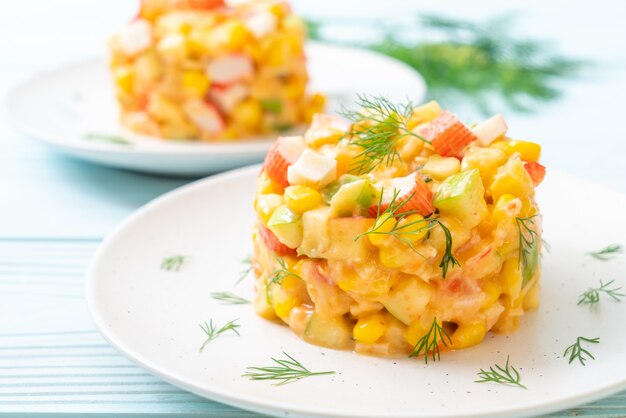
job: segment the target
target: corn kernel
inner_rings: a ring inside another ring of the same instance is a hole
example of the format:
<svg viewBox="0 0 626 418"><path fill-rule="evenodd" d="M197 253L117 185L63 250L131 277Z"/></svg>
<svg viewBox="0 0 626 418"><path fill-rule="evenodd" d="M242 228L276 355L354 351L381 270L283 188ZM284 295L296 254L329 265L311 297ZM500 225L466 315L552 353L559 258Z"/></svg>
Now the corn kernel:
<svg viewBox="0 0 626 418"><path fill-rule="evenodd" d="M423 166L423 173L437 180L442 181L460 171L461 164L458 159L451 157L442 157L438 155L434 155L428 159L427 163Z"/></svg>
<svg viewBox="0 0 626 418"><path fill-rule="evenodd" d="M210 86L211 82L203 71L192 70L188 70L183 72L182 77L182 85L185 92L189 95L195 97L201 97L205 95Z"/></svg>
<svg viewBox="0 0 626 418"><path fill-rule="evenodd" d="M418 319L410 324L407 328L404 333L404 338L411 346L415 346L421 337L422 337L426 334L427 330Z"/></svg>
<svg viewBox="0 0 626 418"><path fill-rule="evenodd" d="M371 244L377 246L381 246L386 242L389 237L390 236L384 233L392 231L396 223L396 219L392 217L388 217L384 222L379 225L376 225L376 233L368 234L368 238Z"/></svg>
<svg viewBox="0 0 626 418"><path fill-rule="evenodd" d="M250 34L246 26L241 21L232 19L216 27L213 32L211 39L212 42L211 47L215 50L226 49L232 51L237 51L242 49L247 44L250 37Z"/></svg>
<svg viewBox="0 0 626 418"><path fill-rule="evenodd" d="M434 119L441 114L442 110L437 101L431 101L414 108L411 116L407 124L408 128L411 130L420 124L432 121Z"/></svg>
<svg viewBox="0 0 626 418"><path fill-rule="evenodd" d="M163 58L169 59L173 61L179 61L184 60L188 53L187 43L185 37L180 34L170 34L162 38L158 43L157 48Z"/></svg>
<svg viewBox="0 0 626 418"><path fill-rule="evenodd" d="M315 208L324 202L321 194L316 190L310 187L302 185L296 185L294 186L290 186L285 189L284 197L289 208L293 211L298 213L302 213Z"/></svg>
<svg viewBox="0 0 626 418"><path fill-rule="evenodd" d="M265 65L272 67L280 67L288 65L302 54L302 42L296 37L290 34L286 34L284 35L277 35L270 41L264 52L262 60Z"/></svg>
<svg viewBox="0 0 626 418"><path fill-rule="evenodd" d="M506 149L505 152L510 155L517 153L523 161L531 162L535 162L539 161L541 152L541 147L539 144L527 141L510 140Z"/></svg>
<svg viewBox="0 0 626 418"><path fill-rule="evenodd" d="M389 268L399 268L403 266L408 262L407 257L405 253L404 248L401 249L395 246L385 247L381 248L379 252L379 256L381 263L385 266Z"/></svg>
<svg viewBox="0 0 626 418"><path fill-rule="evenodd" d="M379 340L384 334L386 328L386 324L383 316L379 314L373 314L359 319L353 329L353 336L356 341L366 344L372 344Z"/></svg>
<svg viewBox="0 0 626 418"><path fill-rule="evenodd" d="M511 194L517 197L523 197L532 195L534 188L532 181L528 173L524 168L523 163L517 158L513 158L498 169L488 189L494 199L498 199L502 194Z"/></svg>
<svg viewBox="0 0 626 418"><path fill-rule="evenodd" d="M289 293L280 291L272 291L271 301L275 312L278 317L283 318L287 318L292 308L297 305L297 299Z"/></svg>
<svg viewBox="0 0 626 418"><path fill-rule="evenodd" d="M510 297L513 305L518 297L519 297L523 280L522 273L519 268L519 259L516 257L506 260L503 264L500 274L504 294Z"/></svg>
<svg viewBox="0 0 626 418"><path fill-rule="evenodd" d="M487 308L492 306L499 298L501 294L501 288L499 284L495 282L490 281L483 283L482 290L485 295L485 298L481 306L483 308Z"/></svg>
<svg viewBox="0 0 626 418"><path fill-rule="evenodd" d="M122 91L127 94L131 94L133 86L133 73L131 69L127 67L116 67L113 72L116 83L118 87Z"/></svg>
<svg viewBox="0 0 626 418"><path fill-rule="evenodd" d="M423 215L413 214L404 218L398 222L398 230L402 232L398 234L399 239L408 240L414 245L424 239L428 232L429 221L424 221Z"/></svg>
<svg viewBox="0 0 626 418"><path fill-rule="evenodd" d="M454 348L459 349L466 348L480 343L484 338L487 332L486 324L482 323L463 324L459 326L452 336L452 339Z"/></svg>
<svg viewBox="0 0 626 418"><path fill-rule="evenodd" d="M233 123L253 131L257 130L262 121L263 114L263 110L259 101L253 99L249 99L241 102L237 105L231 115Z"/></svg>
<svg viewBox="0 0 626 418"><path fill-rule="evenodd" d="M517 216L522 205L519 199L512 195L507 193L500 196L496 202L492 213L491 218L494 223L499 223L506 219L512 219L512 217Z"/></svg>

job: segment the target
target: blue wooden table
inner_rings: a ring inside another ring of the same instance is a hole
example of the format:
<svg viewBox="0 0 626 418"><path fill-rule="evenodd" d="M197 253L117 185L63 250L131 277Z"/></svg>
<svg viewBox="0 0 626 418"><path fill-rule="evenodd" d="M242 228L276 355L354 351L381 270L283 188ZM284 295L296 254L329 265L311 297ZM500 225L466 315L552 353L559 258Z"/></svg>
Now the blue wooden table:
<svg viewBox="0 0 626 418"><path fill-rule="evenodd" d="M46 417L103 414L108 416L247 417L255 415L205 400L163 382L129 362L109 346L93 328L83 297L83 280L86 265L101 239L121 220L147 201L190 180L170 179L102 168L71 160L21 136L11 125L5 112L0 112L0 416L13 417L41 416ZM466 3L460 0L441 2L419 2L404 0L371 3L356 0L295 2L301 12L312 17L382 17L408 19L415 11L446 12L467 18L482 18L505 12L521 12L519 34L552 38L560 51L594 62L579 79L564 83L564 98L541 106L531 115L506 114L515 136L530 138L544 144L543 162L548 166L571 171L626 192L626 128L623 111L626 92L626 8L624 2L598 0L593 3L557 1L522 1ZM103 55L107 35L137 7L126 0L104 1L94 0L21 0L21 2L0 1L0 98L4 98L14 84L46 68L92 56ZM626 392L552 416L626 417ZM337 37L352 35L339 30Z"/></svg>

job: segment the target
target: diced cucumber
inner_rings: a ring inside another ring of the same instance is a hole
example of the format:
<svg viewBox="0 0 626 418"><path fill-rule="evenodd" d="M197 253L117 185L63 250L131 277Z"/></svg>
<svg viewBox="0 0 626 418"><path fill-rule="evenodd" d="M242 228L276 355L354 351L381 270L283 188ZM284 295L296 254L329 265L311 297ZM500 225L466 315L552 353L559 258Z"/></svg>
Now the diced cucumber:
<svg viewBox="0 0 626 418"><path fill-rule="evenodd" d="M526 251L525 258L526 262L522 266L522 279L523 277L522 285L522 289L526 286L528 282L532 279L539 265L540 252L539 245L539 238L535 238L530 246L523 249Z"/></svg>
<svg viewBox="0 0 626 418"><path fill-rule="evenodd" d="M392 287L389 293L381 302L390 314L405 324L409 325L418 318L423 311L430 300L433 291L423 282L417 279L405 279L400 281Z"/></svg>
<svg viewBox="0 0 626 418"><path fill-rule="evenodd" d="M300 246L303 238L303 226L301 216L290 210L285 204L275 209L267 224L268 228L277 236L281 243L291 248L296 248Z"/></svg>
<svg viewBox="0 0 626 418"><path fill-rule="evenodd" d="M338 191L343 185L344 185L358 180L362 178L357 176L348 174L344 174L338 179L332 182L325 187L321 192L324 199L327 204L330 204L332 198Z"/></svg>
<svg viewBox="0 0 626 418"><path fill-rule="evenodd" d="M471 229L480 223L488 213L488 209L484 197L485 190L481 179L479 170L475 168L471 170L459 173L446 179L440 186L433 200L433 205L445 214L449 214L456 217L465 225Z"/></svg>
<svg viewBox="0 0 626 418"><path fill-rule="evenodd" d="M346 348L350 346L352 342L352 330L347 321L342 317L328 317L317 314L312 315L306 328L304 334L304 339L310 343L336 349Z"/></svg>
<svg viewBox="0 0 626 418"><path fill-rule="evenodd" d="M368 179L358 179L358 180L342 185L332 198L330 204L333 215L341 217L348 217L361 214L371 206L375 202L377 195L377 191Z"/></svg>

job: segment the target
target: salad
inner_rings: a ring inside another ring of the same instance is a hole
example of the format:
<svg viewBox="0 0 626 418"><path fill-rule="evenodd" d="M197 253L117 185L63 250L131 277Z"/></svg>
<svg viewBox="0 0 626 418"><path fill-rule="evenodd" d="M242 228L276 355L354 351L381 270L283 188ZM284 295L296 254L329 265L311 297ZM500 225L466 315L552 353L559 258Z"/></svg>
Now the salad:
<svg viewBox="0 0 626 418"><path fill-rule="evenodd" d="M515 329L524 313L538 306L540 284L541 218L534 198L536 186L542 182L546 170L539 162L541 147L533 142L511 139L504 119L500 114L471 127L434 101L419 106L394 104L381 97L360 97L360 112L347 112L346 119L317 113L305 135L279 137L265 159L258 181L254 206L259 219L253 233L256 282L255 309L260 316L285 322L297 336L312 344L376 355L403 353L422 355L445 349L460 349L480 343L489 331L507 333Z"/></svg>
<svg viewBox="0 0 626 418"><path fill-rule="evenodd" d="M307 93L308 76L304 48L306 29L301 19L293 15L288 2L280 0L255 0L228 7L222 0L142 0L139 15L110 39L110 63L122 125L138 133L169 139L198 139L207 141L240 138L257 134L286 131L311 120L313 114L322 110L325 104L324 95Z"/></svg>

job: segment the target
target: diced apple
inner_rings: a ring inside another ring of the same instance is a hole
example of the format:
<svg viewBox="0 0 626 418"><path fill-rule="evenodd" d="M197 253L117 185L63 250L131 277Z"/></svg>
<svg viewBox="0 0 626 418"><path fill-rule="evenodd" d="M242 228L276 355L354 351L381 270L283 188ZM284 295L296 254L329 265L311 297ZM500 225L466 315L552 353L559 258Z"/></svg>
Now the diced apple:
<svg viewBox="0 0 626 418"><path fill-rule="evenodd" d="M432 289L425 283L418 279L410 278L406 278L393 285L388 295L384 297L380 300L390 314L408 326L417 319L424 311L432 295Z"/></svg>
<svg viewBox="0 0 626 418"><path fill-rule="evenodd" d="M304 136L306 143L313 146L317 146L330 143L336 143L346 132L350 130L351 124L346 120L336 116L318 113L314 115L310 126Z"/></svg>
<svg viewBox="0 0 626 418"><path fill-rule="evenodd" d="M242 80L251 78L254 72L254 67L252 61L249 56L238 54L234 54L214 59L206 66L206 71L210 79L215 83L225 85L233 83Z"/></svg>
<svg viewBox="0 0 626 418"><path fill-rule="evenodd" d="M340 316L331 316L327 317L316 313L312 315L306 328L304 334L304 339L311 343L331 348L340 349L349 347L352 342L352 331L350 326L346 320Z"/></svg>
<svg viewBox="0 0 626 418"><path fill-rule="evenodd" d="M497 114L487 120L482 122L470 130L478 137L478 142L483 146L487 146L497 139L505 135L508 129L508 127L502 115Z"/></svg>
<svg viewBox="0 0 626 418"><path fill-rule="evenodd" d="M478 169L474 169L457 174L449 178L440 185L438 190L434 197L433 204L444 214L449 214L454 216L466 226L472 228L480 223L488 213L488 209L484 198L485 190Z"/></svg>
<svg viewBox="0 0 626 418"><path fill-rule="evenodd" d="M349 218L332 218L328 220L328 233L331 244L330 250L325 254L325 258L339 260L361 262L366 260L369 256L371 248L372 248L368 239L355 239L360 235L370 230L374 223L374 219L362 217L351 217Z"/></svg>
<svg viewBox="0 0 626 418"><path fill-rule="evenodd" d="M293 185L297 184L301 184L320 189L336 179L336 169L337 163L335 159L322 155L311 150L306 149L294 164L288 167L287 174L289 183Z"/></svg>
<svg viewBox="0 0 626 418"><path fill-rule="evenodd" d="M326 186L321 192L325 202L329 205L333 197L339 190L343 185L356 181L362 178L362 177L357 176L349 174L344 174L337 179Z"/></svg>
<svg viewBox="0 0 626 418"><path fill-rule="evenodd" d="M416 107L413 110L411 116L409 120L409 127L412 128L420 124L429 122L433 120L443 112L438 102L434 100Z"/></svg>
<svg viewBox="0 0 626 418"><path fill-rule="evenodd" d="M324 207L305 212L302 216L303 228L303 238L300 246L298 250L299 255L305 255L311 258L323 258L328 251L331 244L328 229L328 222L330 215L330 207Z"/></svg>
<svg viewBox="0 0 626 418"><path fill-rule="evenodd" d="M295 163L305 150L306 146L302 137L296 136L290 136L288 137L279 137L272 147L271 147L266 156L263 167L268 177L282 187L287 187L289 184L287 177L287 172L288 168L291 164Z"/></svg>
<svg viewBox="0 0 626 418"><path fill-rule="evenodd" d="M331 199L330 205L333 216L346 217L351 217L355 215L362 215L377 201L379 193L367 178L361 178L357 180L350 182L341 186Z"/></svg>
<svg viewBox="0 0 626 418"><path fill-rule="evenodd" d="M120 30L118 34L118 38L119 46L126 55L132 56L148 48L152 42L152 30L149 22L143 19L138 19L131 22L125 27Z"/></svg>
<svg viewBox="0 0 626 418"><path fill-rule="evenodd" d="M422 174L429 176L438 181L442 181L460 171L461 163L457 158L451 157L442 157L438 155L432 155L425 164L422 170Z"/></svg>
<svg viewBox="0 0 626 418"><path fill-rule="evenodd" d="M216 107L211 104L201 100L194 99L186 102L184 106L184 111L187 116L196 126L200 127L203 131L211 133L218 133L224 130L225 124L222 116Z"/></svg>
<svg viewBox="0 0 626 418"><path fill-rule="evenodd" d="M280 256L287 255L295 255L295 250L284 245L273 232L263 225L259 225L259 234L264 245L271 251L275 253Z"/></svg>
<svg viewBox="0 0 626 418"><path fill-rule="evenodd" d="M303 225L301 216L293 212L285 205L276 208L269 220L267 226L278 238L283 244L290 248L296 248L300 246L303 238Z"/></svg>

